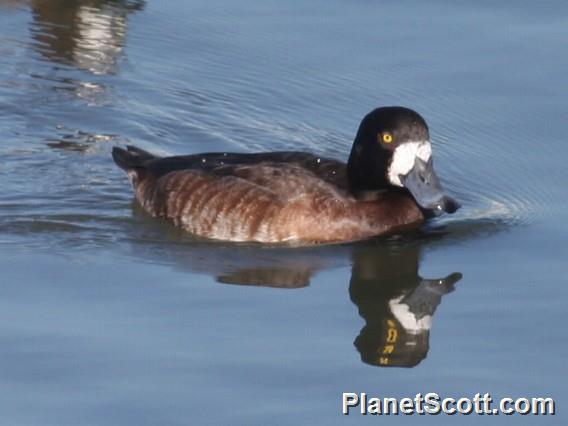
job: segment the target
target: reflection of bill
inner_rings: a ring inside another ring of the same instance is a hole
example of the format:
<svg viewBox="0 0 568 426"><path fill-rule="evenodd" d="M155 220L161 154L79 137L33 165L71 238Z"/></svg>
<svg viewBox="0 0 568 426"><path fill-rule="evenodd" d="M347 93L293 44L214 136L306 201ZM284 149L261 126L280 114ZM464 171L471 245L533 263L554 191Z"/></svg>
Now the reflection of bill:
<svg viewBox="0 0 568 426"><path fill-rule="evenodd" d="M88 0L31 0L31 5L34 22L32 26L32 35L35 41L34 48L51 61L67 65L72 65L95 74L108 74L115 71L118 61L123 51L127 28L127 16L129 12L142 9L145 2L141 0L136 1Z"/></svg>
<svg viewBox="0 0 568 426"><path fill-rule="evenodd" d="M350 287L351 300L359 307L359 314L365 319L366 323L354 343L361 355L361 359L366 363L381 366L413 367L426 357L429 347L429 334L434 313L441 300L442 296L454 290L454 284L461 279L461 274L455 273L445 278L433 280L422 279L417 273L419 252L417 247L383 252L381 257L373 256L374 261L368 258L367 254L355 256Z"/></svg>

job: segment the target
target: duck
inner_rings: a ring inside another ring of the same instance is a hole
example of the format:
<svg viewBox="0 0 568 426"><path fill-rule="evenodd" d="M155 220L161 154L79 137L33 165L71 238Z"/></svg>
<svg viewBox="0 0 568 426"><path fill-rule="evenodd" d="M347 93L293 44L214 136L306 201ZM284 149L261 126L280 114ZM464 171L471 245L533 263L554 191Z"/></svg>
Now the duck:
<svg viewBox="0 0 568 426"><path fill-rule="evenodd" d="M214 240L238 242L305 244L339 243L398 233L420 226L431 217L457 211L461 205L445 192L434 169L428 125L422 116L412 109L398 106L375 108L363 118L356 133L347 162L299 151L244 153L213 152L187 155L159 156L134 146L114 147L112 151L114 162L127 173L137 201L149 215L164 219L196 236Z"/></svg>

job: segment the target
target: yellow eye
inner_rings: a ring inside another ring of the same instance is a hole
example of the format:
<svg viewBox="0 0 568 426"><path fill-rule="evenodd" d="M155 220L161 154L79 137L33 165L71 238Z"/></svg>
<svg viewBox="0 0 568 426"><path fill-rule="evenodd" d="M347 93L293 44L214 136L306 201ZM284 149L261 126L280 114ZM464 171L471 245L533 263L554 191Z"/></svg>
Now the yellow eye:
<svg viewBox="0 0 568 426"><path fill-rule="evenodd" d="M388 144L389 143L393 142L393 137L391 133L387 132L385 132L384 134L383 132L382 138L383 142Z"/></svg>

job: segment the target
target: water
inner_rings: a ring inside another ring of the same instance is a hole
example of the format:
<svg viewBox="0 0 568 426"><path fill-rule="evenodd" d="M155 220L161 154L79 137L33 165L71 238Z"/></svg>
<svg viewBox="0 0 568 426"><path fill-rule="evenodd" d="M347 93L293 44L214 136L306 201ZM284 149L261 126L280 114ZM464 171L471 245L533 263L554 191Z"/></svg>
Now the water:
<svg viewBox="0 0 568 426"><path fill-rule="evenodd" d="M0 347L0 423L8 425L345 424L382 421L371 416L341 415L341 392L366 392L373 396L410 397L421 391L459 398L489 391L493 397L548 396L556 398L558 415L538 418L515 416L516 423L566 425L566 288L567 146L568 5L563 1L459 4L455 2L292 2L82 1L0 1ZM291 249L202 242L144 214L133 202L126 176L110 160L111 147L131 143L155 152L306 150L345 159L361 116L378 105L406 105L419 111L430 124L437 169L449 191L464 204L458 214L438 220L413 234L355 244ZM389 423L452 423L458 418L446 416L389 417ZM405 322L400 309L412 311L423 327ZM389 357L379 356L392 338L394 327L397 337ZM483 416L483 422L504 423L507 416ZM480 418L464 417L457 420L469 425Z"/></svg>

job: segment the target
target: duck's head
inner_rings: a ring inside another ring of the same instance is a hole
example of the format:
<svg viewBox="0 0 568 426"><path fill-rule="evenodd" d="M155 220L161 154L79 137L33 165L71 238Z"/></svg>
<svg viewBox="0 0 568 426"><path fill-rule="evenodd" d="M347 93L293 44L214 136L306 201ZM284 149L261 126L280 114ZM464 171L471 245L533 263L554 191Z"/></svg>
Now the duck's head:
<svg viewBox="0 0 568 426"><path fill-rule="evenodd" d="M370 112L362 121L354 141L348 163L348 175L351 188L354 193L393 188L406 188L412 195L419 206L428 213L439 214L443 212L454 213L460 206L454 199L446 195L434 170L428 126L423 118L413 110L402 107L381 107Z"/></svg>

